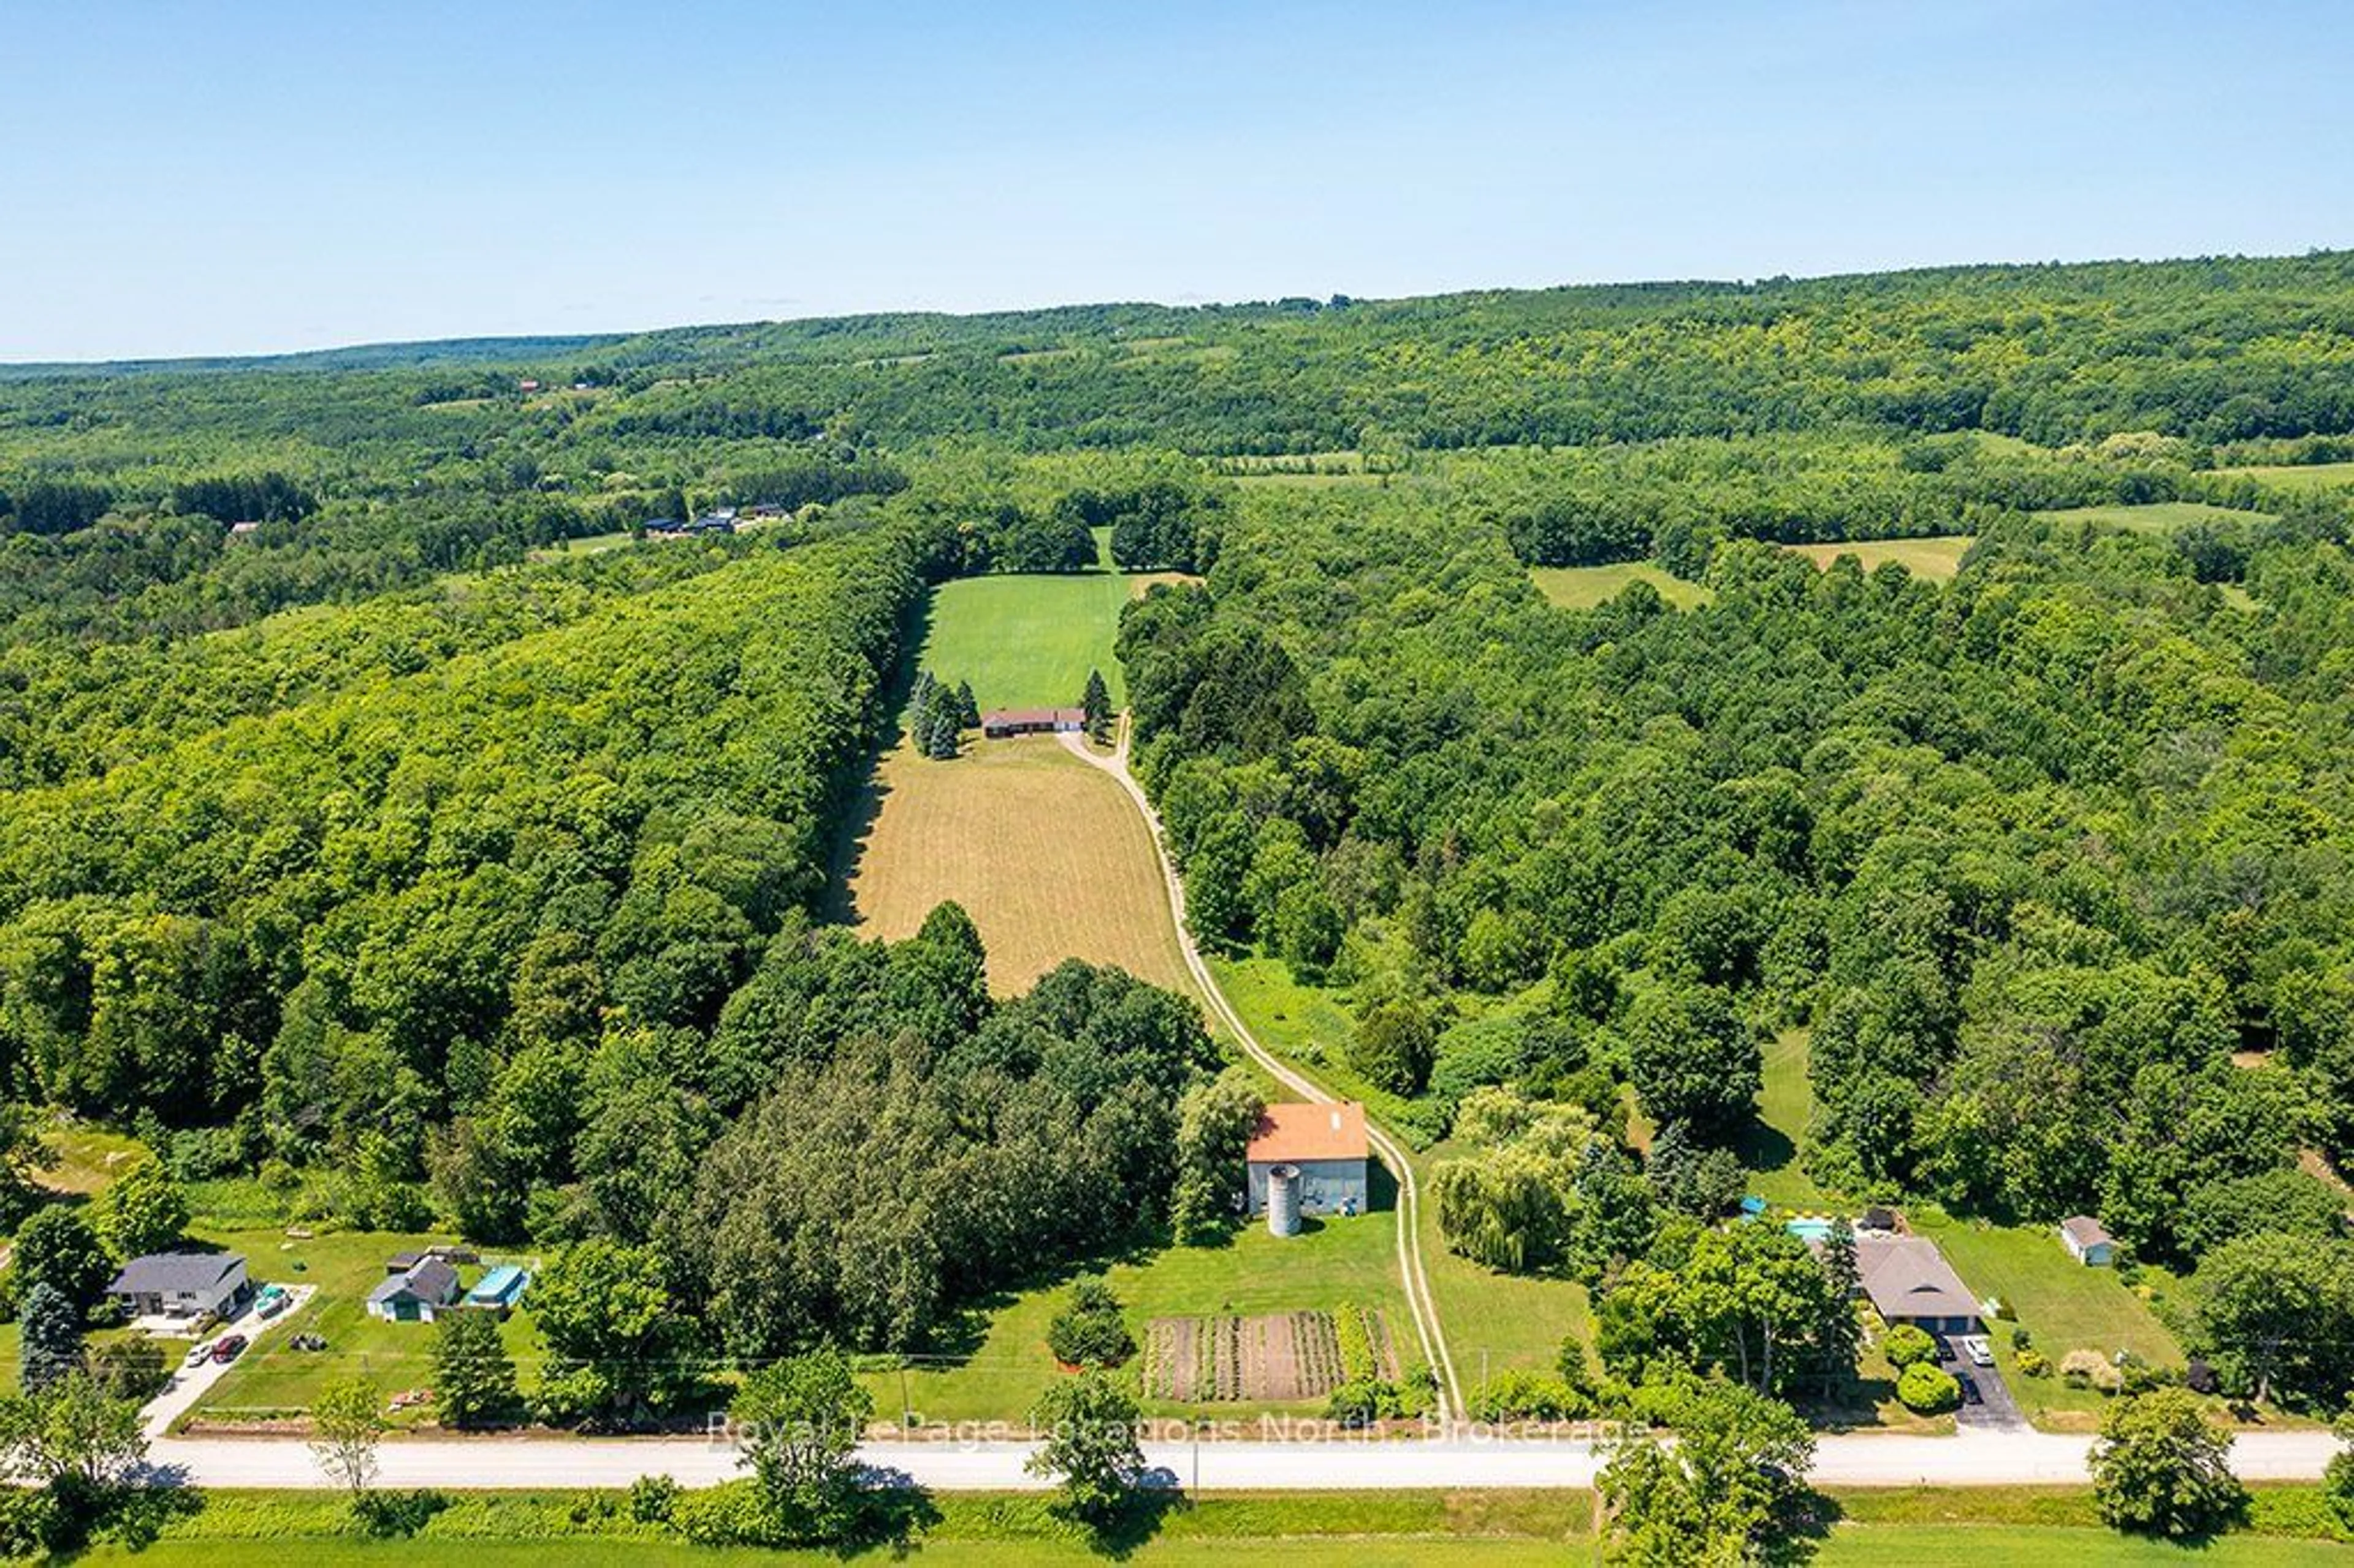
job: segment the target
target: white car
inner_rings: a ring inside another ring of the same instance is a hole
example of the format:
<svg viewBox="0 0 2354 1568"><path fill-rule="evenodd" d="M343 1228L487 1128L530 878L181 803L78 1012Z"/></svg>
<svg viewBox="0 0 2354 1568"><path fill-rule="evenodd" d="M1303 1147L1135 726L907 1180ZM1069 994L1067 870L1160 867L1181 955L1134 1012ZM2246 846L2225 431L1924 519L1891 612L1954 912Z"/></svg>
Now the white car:
<svg viewBox="0 0 2354 1568"><path fill-rule="evenodd" d="M189 1351L184 1359L183 1368L193 1368L203 1364L210 1358L212 1348L210 1342L200 1340Z"/></svg>
<svg viewBox="0 0 2354 1568"><path fill-rule="evenodd" d="M1987 1339L1981 1336L1969 1336L1962 1339L1959 1342L1962 1351L1971 1363L1979 1367L1989 1367L1995 1365L1995 1358Z"/></svg>

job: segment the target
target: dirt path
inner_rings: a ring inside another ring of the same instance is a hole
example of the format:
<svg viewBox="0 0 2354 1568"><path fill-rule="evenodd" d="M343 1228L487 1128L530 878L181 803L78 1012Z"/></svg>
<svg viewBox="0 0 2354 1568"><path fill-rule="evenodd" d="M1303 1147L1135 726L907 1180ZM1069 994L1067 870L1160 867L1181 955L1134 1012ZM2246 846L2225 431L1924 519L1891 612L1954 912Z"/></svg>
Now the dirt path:
<svg viewBox="0 0 2354 1568"><path fill-rule="evenodd" d="M1229 1002L1204 959L1186 926L1183 887L1167 849L1165 832L1156 810L1128 768L1129 736L1124 718L1118 746L1108 758L1093 751L1081 735L1066 733L1058 737L1074 755L1111 775L1121 786L1148 824L1159 861L1184 961L1208 1007L1251 1058L1279 1083L1310 1102L1330 1102L1337 1097L1262 1045ZM1425 1358L1437 1372L1440 1423L1447 1426L1463 1413L1460 1386L1429 1287L1420 1248L1418 1181L1404 1147L1369 1118L1369 1139L1375 1151L1398 1182L1397 1254L1416 1333Z"/></svg>

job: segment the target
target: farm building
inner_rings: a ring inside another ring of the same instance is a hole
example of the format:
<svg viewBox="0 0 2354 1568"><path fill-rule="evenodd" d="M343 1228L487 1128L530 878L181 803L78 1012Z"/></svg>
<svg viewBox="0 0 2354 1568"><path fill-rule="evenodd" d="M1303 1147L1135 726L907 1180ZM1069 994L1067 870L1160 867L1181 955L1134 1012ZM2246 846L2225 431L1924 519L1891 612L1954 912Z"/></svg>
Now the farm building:
<svg viewBox="0 0 2354 1568"><path fill-rule="evenodd" d="M2108 1267L2114 1261L2115 1242L2098 1220L2088 1216L2077 1215L2063 1220L2057 1228L2062 1241L2073 1256L2088 1267Z"/></svg>
<svg viewBox="0 0 2354 1568"><path fill-rule="evenodd" d="M984 736L990 738L1002 738L1021 734L1076 732L1085 728L1085 711L1077 707L992 710L984 714L981 722Z"/></svg>
<svg viewBox="0 0 2354 1568"><path fill-rule="evenodd" d="M1933 1333L1968 1334L1982 1328L1978 1305L1932 1240L1912 1235L1859 1234L1856 1243L1856 1262L1861 1289L1887 1324L1909 1323Z"/></svg>
<svg viewBox="0 0 2354 1568"><path fill-rule="evenodd" d="M1280 1165L1297 1168L1296 1194L1301 1213L1356 1213L1368 1208L1370 1150L1364 1107L1355 1102L1286 1103L1267 1106L1246 1150L1248 1212L1261 1214L1267 1206L1270 1171Z"/></svg>
<svg viewBox="0 0 2354 1568"><path fill-rule="evenodd" d="M433 1321L438 1312L454 1304L460 1297L460 1281L454 1266L440 1257L427 1256L401 1274L388 1277L370 1293L366 1306L370 1316L392 1321Z"/></svg>
<svg viewBox="0 0 2354 1568"><path fill-rule="evenodd" d="M107 1287L108 1297L122 1302L132 1316L192 1319L207 1313L228 1316L246 1293L248 1283L246 1260L238 1254L175 1252L143 1255L126 1263Z"/></svg>

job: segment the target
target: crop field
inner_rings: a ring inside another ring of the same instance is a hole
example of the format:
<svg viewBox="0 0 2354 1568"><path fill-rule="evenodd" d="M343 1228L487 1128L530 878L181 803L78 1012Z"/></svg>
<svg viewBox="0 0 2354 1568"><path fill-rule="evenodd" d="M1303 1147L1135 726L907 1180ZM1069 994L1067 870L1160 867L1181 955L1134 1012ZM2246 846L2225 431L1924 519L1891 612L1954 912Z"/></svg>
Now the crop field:
<svg viewBox="0 0 2354 1568"><path fill-rule="evenodd" d="M1189 993L1191 989L1147 827L1115 781L1066 752L1055 737L1040 736L993 741L970 739L965 755L950 762L926 759L904 744L883 759L873 786L880 800L871 829L854 848L847 893L864 934L895 939L912 936L937 904L954 899L973 917L987 948L991 983L999 993L1017 993L1067 957L1119 966L1147 980Z"/></svg>
<svg viewBox="0 0 2354 1568"><path fill-rule="evenodd" d="M1074 705L1079 703L1090 669L1102 672L1116 707L1125 705L1124 684L1112 647L1120 609L1133 591L1129 577L1101 570L1066 575L994 575L952 580L935 591L930 609L930 627L919 655L920 664L949 683L970 682L981 707Z"/></svg>
<svg viewBox="0 0 2354 1568"><path fill-rule="evenodd" d="M2221 474L2243 476L2280 489L2306 492L2354 487L2354 461L2301 465L2262 465L2216 470Z"/></svg>
<svg viewBox="0 0 2354 1568"><path fill-rule="evenodd" d="M1130 599L1142 599L1152 587L1159 585L1173 586L1199 584L1204 580L1197 575L1174 571L1161 571L1129 574L1128 579ZM1107 671L1107 680L1111 679L1110 673Z"/></svg>
<svg viewBox="0 0 2354 1568"><path fill-rule="evenodd" d="M1222 1315L1153 1319L1145 1337L1141 1380L1146 1397L1184 1404L1220 1402L1285 1403L1326 1397L1345 1383L1377 1378L1394 1382L1402 1372L1384 1316L1349 1306L1336 1312L1320 1310L1246 1316Z"/></svg>
<svg viewBox="0 0 2354 1568"><path fill-rule="evenodd" d="M1940 582L1950 581L1957 575L1962 558L1975 540L1970 535L1794 545L1786 547L1825 568L1841 556L1854 556L1868 572L1890 561L1902 566L1917 577Z"/></svg>
<svg viewBox="0 0 2354 1568"><path fill-rule="evenodd" d="M2092 523L2117 526L2138 532L2163 533L2200 522L2237 524L2264 520L2267 514L2234 510L2195 502L2168 502L2140 504L2114 504L2049 511L2036 514L2048 521Z"/></svg>
<svg viewBox="0 0 2354 1568"><path fill-rule="evenodd" d="M1571 567L1538 567L1530 568L1532 581L1550 602L1564 609L1587 609L1611 600L1635 581L1649 582L1665 601L1678 609L1691 609L1712 600L1712 592L1704 586L1678 578L1650 562L1625 562L1600 566Z"/></svg>

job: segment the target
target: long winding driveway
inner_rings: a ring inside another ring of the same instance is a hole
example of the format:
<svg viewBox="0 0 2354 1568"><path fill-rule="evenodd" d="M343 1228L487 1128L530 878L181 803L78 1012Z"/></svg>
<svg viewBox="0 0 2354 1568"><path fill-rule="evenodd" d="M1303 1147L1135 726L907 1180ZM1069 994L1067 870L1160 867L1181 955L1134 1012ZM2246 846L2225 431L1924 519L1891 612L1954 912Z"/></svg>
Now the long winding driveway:
<svg viewBox="0 0 2354 1568"><path fill-rule="evenodd" d="M1129 736L1124 719L1116 748L1108 756L1094 750L1079 734L1066 732L1058 737L1073 755L1113 777L1144 817L1158 855L1176 933L1186 966L1211 1011L1256 1064L1286 1087L1312 1102L1330 1102L1338 1097L1264 1047L1231 1004L1203 958L1187 927L1184 889L1169 851L1164 827L1152 803L1128 767ZM1447 1427L1464 1409L1458 1379L1429 1287L1421 1251L1418 1181L1407 1153L1395 1139L1368 1118L1368 1139L1397 1182L1397 1250L1403 1280L1424 1357L1437 1374L1440 1424Z"/></svg>

